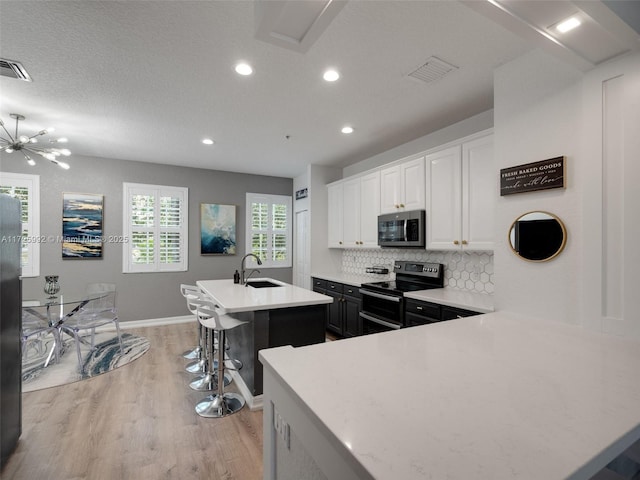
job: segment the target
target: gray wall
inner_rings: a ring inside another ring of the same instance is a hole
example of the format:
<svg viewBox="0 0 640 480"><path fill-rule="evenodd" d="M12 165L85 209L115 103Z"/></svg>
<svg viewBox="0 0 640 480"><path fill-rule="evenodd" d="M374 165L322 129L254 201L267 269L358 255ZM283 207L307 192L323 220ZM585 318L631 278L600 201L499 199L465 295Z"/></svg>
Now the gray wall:
<svg viewBox="0 0 640 480"><path fill-rule="evenodd" d="M40 236L61 235L62 192L91 193L104 195L104 236L122 234L123 223L122 212L123 193L122 184L126 182L189 187L189 267L187 272L122 274L122 245L105 243L102 259L61 259L61 243L45 243L41 245L40 277L23 279L23 299L43 296L44 275L59 274L63 293L83 292L86 283L96 281L117 283L118 292L118 308L121 321L140 320L188 315L185 302L178 289L181 283L194 284L197 280L231 278L235 270L240 268L240 261L245 251L245 192L292 195L293 183L292 179L171 166L142 162L132 162L73 155L67 160L72 169L65 171L44 160L38 160L36 167L29 167L18 153L0 155L0 171L40 175ZM215 203L237 205L237 256L201 256L199 241L199 203ZM292 281L292 268L262 269L259 276L267 276L288 282Z"/></svg>

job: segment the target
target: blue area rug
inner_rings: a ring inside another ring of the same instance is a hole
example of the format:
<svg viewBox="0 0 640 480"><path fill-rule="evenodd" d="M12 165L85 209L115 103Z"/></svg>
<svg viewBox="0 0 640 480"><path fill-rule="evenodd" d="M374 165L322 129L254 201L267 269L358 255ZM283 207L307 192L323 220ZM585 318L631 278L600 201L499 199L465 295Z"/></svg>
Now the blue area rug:
<svg viewBox="0 0 640 480"><path fill-rule="evenodd" d="M146 353L151 346L147 338L126 333L122 333L123 354L121 352L115 332L104 332L96 334L95 343L96 348L92 350L87 346L81 344L81 351L83 359L83 373L80 373L74 340L65 336L63 353L58 363L52 363L45 367L44 365L54 346L53 337L46 335L39 338L27 345L23 356L22 373L22 392L28 392L79 381L97 376L128 364Z"/></svg>

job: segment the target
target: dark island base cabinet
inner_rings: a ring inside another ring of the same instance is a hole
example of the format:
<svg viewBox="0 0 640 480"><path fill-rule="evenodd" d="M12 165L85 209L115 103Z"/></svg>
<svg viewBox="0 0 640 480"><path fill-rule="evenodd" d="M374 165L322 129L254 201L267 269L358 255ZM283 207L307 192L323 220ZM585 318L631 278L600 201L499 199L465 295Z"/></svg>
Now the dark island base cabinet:
<svg viewBox="0 0 640 480"><path fill-rule="evenodd" d="M350 337L362 335L362 323L359 314L361 307L361 297L357 287L316 278L313 278L313 291L333 297L334 301L327 306L327 322L326 326L327 330L340 336L345 337Z"/></svg>
<svg viewBox="0 0 640 480"><path fill-rule="evenodd" d="M326 314L326 304L313 305L247 312L236 313L230 314L236 318L248 322L226 332L229 343L229 357L240 360L243 365L238 373L253 396L263 394L263 367L258 358L259 350L287 345L298 347L325 342Z"/></svg>

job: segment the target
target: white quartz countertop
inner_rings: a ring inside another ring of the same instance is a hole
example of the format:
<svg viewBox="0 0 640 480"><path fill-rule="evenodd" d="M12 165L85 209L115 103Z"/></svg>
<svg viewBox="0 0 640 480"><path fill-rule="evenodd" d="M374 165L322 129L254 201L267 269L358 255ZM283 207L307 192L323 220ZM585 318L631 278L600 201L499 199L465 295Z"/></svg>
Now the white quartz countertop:
<svg viewBox="0 0 640 480"><path fill-rule="evenodd" d="M326 433L346 458L378 480L447 479L451 480L554 479L588 479L640 437L640 341L591 332L578 326L515 316L504 312L493 313L299 348L288 346L259 351L261 361L305 408L313 422Z"/></svg>
<svg viewBox="0 0 640 480"><path fill-rule="evenodd" d="M223 309L224 313L231 313L303 306L331 303L333 299L328 296L276 280L268 278L253 278L249 281L266 280L281 285L273 288L256 288L233 283L232 279L214 280L203 280L197 281L197 285L210 296L214 299L217 304Z"/></svg>
<svg viewBox="0 0 640 480"><path fill-rule="evenodd" d="M443 305L467 309L483 313L489 313L494 311L493 296L491 295L465 291L446 288L436 289L408 292L404 294L405 298L410 298L418 300L437 303Z"/></svg>

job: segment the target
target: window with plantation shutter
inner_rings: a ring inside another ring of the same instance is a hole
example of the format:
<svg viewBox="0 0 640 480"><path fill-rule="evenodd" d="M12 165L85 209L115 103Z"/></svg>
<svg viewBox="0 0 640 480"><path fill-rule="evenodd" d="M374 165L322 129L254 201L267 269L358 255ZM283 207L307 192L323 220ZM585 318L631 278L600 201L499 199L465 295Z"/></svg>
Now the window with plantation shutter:
<svg viewBox="0 0 640 480"><path fill-rule="evenodd" d="M0 193L19 198L21 205L22 236L21 241L21 277L35 277L39 276L40 243L56 240L52 236L40 237L39 193L39 176L35 175L0 172Z"/></svg>
<svg viewBox="0 0 640 480"><path fill-rule="evenodd" d="M247 193L246 197L247 213L247 238L246 253L253 253L260 258L265 268L272 267L292 267L291 230L291 223L292 197L289 196Z"/></svg>
<svg viewBox="0 0 640 480"><path fill-rule="evenodd" d="M124 183L124 223L123 234L128 240L123 247L123 273L185 271L188 267L188 188Z"/></svg>

